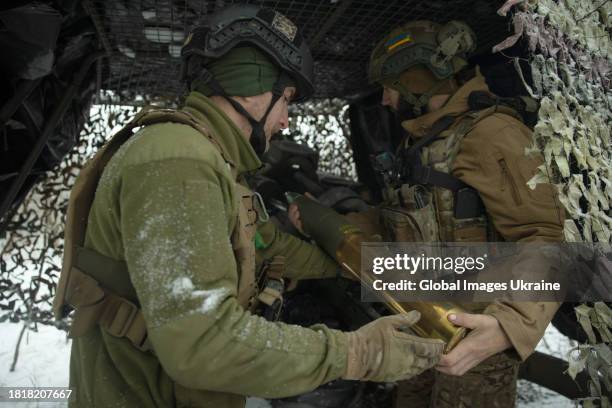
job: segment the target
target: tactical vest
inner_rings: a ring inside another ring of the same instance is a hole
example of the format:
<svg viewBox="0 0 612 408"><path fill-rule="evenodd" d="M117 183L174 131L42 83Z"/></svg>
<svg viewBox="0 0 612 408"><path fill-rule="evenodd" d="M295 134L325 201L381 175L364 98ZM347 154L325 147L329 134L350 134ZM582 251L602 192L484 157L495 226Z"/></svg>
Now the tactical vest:
<svg viewBox="0 0 612 408"><path fill-rule="evenodd" d="M381 210L380 215L385 240L403 242L475 242L496 241L500 238L493 227L476 191L450 174L462 140L481 120L495 113L501 113L519 118L515 110L505 106L495 105L483 110L465 113L460 118L445 117L431 127L433 132L423 137L431 140L422 142L423 146L419 148L420 166L418 172L417 182L402 184L400 188L391 190L386 196L386 201ZM400 146L404 151L408 150L408 146Z"/></svg>
<svg viewBox="0 0 612 408"><path fill-rule="evenodd" d="M145 351L152 350L147 340L146 325L124 261L113 260L83 246L85 238L88 217L98 183L104 169L111 158L132 135L135 128L161 123L172 122L188 125L194 128L213 144L236 178L236 167L213 134L196 118L187 112L152 108L143 108L133 120L110 140L81 171L71 192L67 215L65 233L65 248L62 269L53 306L55 316L58 320L65 317L74 308L73 320L69 335L74 338L83 335L98 324L114 337L126 337L139 349ZM260 301L278 310L282 301L284 258L276 257L270 262L264 264L265 270L261 270L259 279L256 275L254 239L258 222L267 220L267 214L260 196L252 192L243 184L236 182L235 186L238 198L238 213L231 237L231 244L239 270L239 281L236 300L243 308L255 311ZM102 276L113 276L112 281L104 281ZM266 287L258 296L258 287ZM98 273L101 269L107 273Z"/></svg>

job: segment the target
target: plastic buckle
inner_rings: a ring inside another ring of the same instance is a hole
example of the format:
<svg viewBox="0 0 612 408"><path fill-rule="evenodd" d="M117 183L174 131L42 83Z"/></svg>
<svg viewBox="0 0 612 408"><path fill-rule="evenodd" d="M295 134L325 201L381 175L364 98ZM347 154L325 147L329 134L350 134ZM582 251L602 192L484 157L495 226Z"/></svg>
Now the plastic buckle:
<svg viewBox="0 0 612 408"><path fill-rule="evenodd" d="M125 337L127 333L130 328L132 323L138 312L138 308L133 303L123 300L118 308L112 321L107 330L112 335L116 337Z"/></svg>

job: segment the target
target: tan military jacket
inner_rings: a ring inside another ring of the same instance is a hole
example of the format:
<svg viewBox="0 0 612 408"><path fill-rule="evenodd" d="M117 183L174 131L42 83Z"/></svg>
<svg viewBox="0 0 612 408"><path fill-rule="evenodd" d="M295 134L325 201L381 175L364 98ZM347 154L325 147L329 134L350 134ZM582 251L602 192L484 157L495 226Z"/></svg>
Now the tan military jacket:
<svg viewBox="0 0 612 408"><path fill-rule="evenodd" d="M539 157L525 157L525 148L532 145L532 131L516 118L507 114L495 113L477 122L462 140L450 173L478 191L496 231L505 241L520 242L551 242L563 240L564 212L558 199L555 187L550 184L538 184L533 191L526 183L531 179L543 159ZM558 303L537 302L501 302L488 305L483 312L497 318L522 360L532 353L557 309ZM450 135L461 120L461 114L468 111L468 96L474 90L488 90L484 77L478 74L458 90L441 109L402 123L403 127L415 138L424 136L436 120L446 115L457 115L457 120L448 130L442 133L442 137Z"/></svg>

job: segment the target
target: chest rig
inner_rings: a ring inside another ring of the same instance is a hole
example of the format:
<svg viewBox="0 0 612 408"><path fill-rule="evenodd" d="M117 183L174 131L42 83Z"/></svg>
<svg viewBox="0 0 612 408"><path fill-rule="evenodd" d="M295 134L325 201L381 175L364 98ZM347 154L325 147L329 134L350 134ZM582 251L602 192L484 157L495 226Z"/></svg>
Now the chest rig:
<svg viewBox="0 0 612 408"><path fill-rule="evenodd" d="M390 241L409 242L482 242L496 240L496 235L477 191L457 178L451 175L453 164L463 139L481 120L495 113L503 113L516 117L516 113L513 109L503 106L495 105L482 110L467 112L459 116L444 116L436 121L426 135L411 144L407 137L398 149L394 172L397 182L385 190L385 204L381 209L380 217L386 234L385 239Z"/></svg>
<svg viewBox="0 0 612 408"><path fill-rule="evenodd" d="M125 262L109 258L93 250L83 247L85 238L88 217L98 183L106 165L119 148L133 135L134 128L161 123L174 122L191 126L210 141L236 177L235 165L211 132L199 121L187 112L152 108L145 108L107 143L81 171L71 192L65 226L65 248L62 269L53 306L55 317L60 320L74 310L70 336L75 337L83 335L98 324L114 337L126 337L140 350L147 351L151 349L147 339L146 326ZM243 308L255 311L261 299L263 303L272 305L282 303L282 290L277 293L266 289L259 293L256 275L254 239L258 222L267 220L267 214L260 196L238 181L235 185L238 199L238 212L231 238L231 243L239 273L237 300ZM269 271L269 278L258 280L263 282L278 280L282 283L284 263L281 258L267 263L261 275ZM105 281L105 277L112 276L112 281Z"/></svg>

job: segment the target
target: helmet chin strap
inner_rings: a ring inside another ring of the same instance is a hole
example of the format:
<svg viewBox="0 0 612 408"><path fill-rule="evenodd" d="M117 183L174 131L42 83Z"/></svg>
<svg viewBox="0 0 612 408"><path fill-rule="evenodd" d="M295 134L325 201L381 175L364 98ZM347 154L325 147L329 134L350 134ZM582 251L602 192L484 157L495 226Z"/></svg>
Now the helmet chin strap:
<svg viewBox="0 0 612 408"><path fill-rule="evenodd" d="M398 90L400 94L403 98L412 108L413 114L417 117L422 115L426 113L425 108L433 95L444 85L444 81L441 81L432 86L432 87L423 94L420 95L420 96L412 92L403 84L399 80L393 81L393 87Z"/></svg>
<svg viewBox="0 0 612 408"><path fill-rule="evenodd" d="M199 77L213 92L213 95L217 95L226 99L238 113L242 115L249 123L251 127L251 133L248 139L256 154L261 157L266 150L267 142L264 128L268 116L274 106L283 94L284 90L288 85L290 80L289 76L283 71L280 72L272 90L272 98L262 118L258 121L238 102L229 96L218 82L207 69L203 67Z"/></svg>

